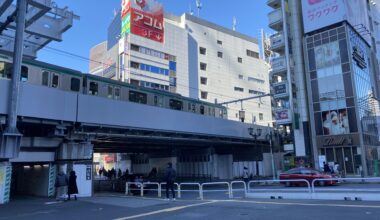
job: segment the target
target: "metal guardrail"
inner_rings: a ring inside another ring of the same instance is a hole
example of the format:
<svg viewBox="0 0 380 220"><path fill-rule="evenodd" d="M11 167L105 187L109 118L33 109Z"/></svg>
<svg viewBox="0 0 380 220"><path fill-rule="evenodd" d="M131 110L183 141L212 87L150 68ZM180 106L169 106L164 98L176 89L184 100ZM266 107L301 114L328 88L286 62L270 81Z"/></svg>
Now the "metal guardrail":
<svg viewBox="0 0 380 220"><path fill-rule="evenodd" d="M140 187L140 196L143 197L144 195L144 190L143 183L133 182L126 182L126 187L125 194L128 195L130 190L129 191L129 186L132 185L136 185Z"/></svg>
<svg viewBox="0 0 380 220"><path fill-rule="evenodd" d="M318 179L314 179L311 184L311 192L314 193L315 193L315 188L316 184L314 183L319 182L323 182L323 186L325 186L325 181L334 181L341 182L350 181L354 181L351 183L365 183L366 181L369 183L375 181L380 183L380 178L320 178ZM372 192L374 191L372 190L367 190ZM378 191L380 192L380 188ZM363 191L362 189L361 191Z"/></svg>
<svg viewBox="0 0 380 220"><path fill-rule="evenodd" d="M199 183L192 183L188 182L190 183L180 183L179 185L178 198L181 198L181 192L182 186L198 186L198 189L200 198L202 198L201 188L201 184Z"/></svg>
<svg viewBox="0 0 380 220"><path fill-rule="evenodd" d="M200 193L201 197L201 200L203 200L203 191L204 193L203 188L204 186L215 185L227 185L228 189L229 198L232 198L231 195L232 197L231 192L231 186L229 182L209 182L207 183L202 183L201 186L200 190L201 194Z"/></svg>
<svg viewBox="0 0 380 220"><path fill-rule="evenodd" d="M181 184L175 183L174 184L176 187L177 185L177 190L174 191L177 191L177 197L180 198L181 198L180 185ZM162 186L168 184L164 182L161 182L159 187L160 191L162 191L163 186L162 188ZM160 196L158 197L161 197L162 193L162 192L160 192Z"/></svg>
<svg viewBox="0 0 380 220"><path fill-rule="evenodd" d="M233 197L233 185L236 184L243 184L244 188L243 191L244 189L244 197L246 197L247 191L247 186L246 182L242 181L232 181L230 184L230 194L232 199Z"/></svg>
<svg viewBox="0 0 380 220"><path fill-rule="evenodd" d="M289 182L300 182L305 183L307 184L308 192L311 193L311 185L309 181L305 179L292 179L290 180L259 180L249 181L248 184L248 192L252 191L251 190L251 184L254 183L279 183L286 182L284 183ZM271 190L273 190L272 188Z"/></svg>
<svg viewBox="0 0 380 220"><path fill-rule="evenodd" d="M142 184L142 191L144 191L144 187L147 185L156 185L157 187L157 191L159 199L161 196L161 184L157 182L146 182Z"/></svg>

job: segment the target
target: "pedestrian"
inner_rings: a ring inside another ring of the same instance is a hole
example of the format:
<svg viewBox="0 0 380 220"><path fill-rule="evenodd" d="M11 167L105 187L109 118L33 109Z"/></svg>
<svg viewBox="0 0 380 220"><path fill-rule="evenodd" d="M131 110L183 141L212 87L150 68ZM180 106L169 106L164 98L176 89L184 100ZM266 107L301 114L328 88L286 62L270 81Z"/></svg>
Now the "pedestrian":
<svg viewBox="0 0 380 220"><path fill-rule="evenodd" d="M243 180L247 185L249 181L249 175L248 168L244 166L243 171Z"/></svg>
<svg viewBox="0 0 380 220"><path fill-rule="evenodd" d="M325 173L330 173L331 171L329 165L325 162L323 162L323 169Z"/></svg>
<svg viewBox="0 0 380 220"><path fill-rule="evenodd" d="M173 163L169 162L165 173L166 189L166 199L169 200L169 189L170 189L172 193L172 197L174 201L175 199L174 182L175 182L176 176L176 171L173 169L172 164Z"/></svg>
<svg viewBox="0 0 380 220"><path fill-rule="evenodd" d="M334 168L334 175L335 173L338 177L340 173L340 165L336 162L335 161Z"/></svg>
<svg viewBox="0 0 380 220"><path fill-rule="evenodd" d="M120 179L122 176L122 172L120 168L118 170L118 178Z"/></svg>
<svg viewBox="0 0 380 220"><path fill-rule="evenodd" d="M77 177L75 173L75 171L71 171L70 174L69 178L68 191L68 200L70 200L71 199L71 195L74 195L75 200L77 200L77 195L75 194L78 194L78 190L76 181Z"/></svg>
<svg viewBox="0 0 380 220"><path fill-rule="evenodd" d="M63 198L63 200L65 200L64 196L66 195L68 183L68 179L66 175L63 171L60 171L57 176L55 181L56 193L56 199L57 201Z"/></svg>

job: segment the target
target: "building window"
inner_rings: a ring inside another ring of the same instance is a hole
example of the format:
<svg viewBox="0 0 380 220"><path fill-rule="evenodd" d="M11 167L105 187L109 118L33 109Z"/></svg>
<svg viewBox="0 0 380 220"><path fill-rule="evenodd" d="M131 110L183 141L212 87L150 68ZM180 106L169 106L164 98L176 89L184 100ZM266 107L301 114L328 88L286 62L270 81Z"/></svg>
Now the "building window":
<svg viewBox="0 0 380 220"><path fill-rule="evenodd" d="M240 74L239 73L238 78L243 80L244 78L244 76Z"/></svg>
<svg viewBox="0 0 380 220"><path fill-rule="evenodd" d="M247 56L251 57L256 58L258 59L259 57L259 53L249 50L247 50Z"/></svg>
<svg viewBox="0 0 380 220"><path fill-rule="evenodd" d="M253 77L248 77L248 81L253 82L254 82L262 84L266 83L265 82L265 80L260 79Z"/></svg>
<svg viewBox="0 0 380 220"><path fill-rule="evenodd" d="M202 63L201 61L200 65L200 69L206 71L207 67L207 64L206 63Z"/></svg>
<svg viewBox="0 0 380 220"><path fill-rule="evenodd" d="M222 45L223 42L221 40L217 40L217 44Z"/></svg>
<svg viewBox="0 0 380 220"><path fill-rule="evenodd" d="M202 85L207 85L207 83L208 79L205 77L200 77L200 81Z"/></svg>
<svg viewBox="0 0 380 220"><path fill-rule="evenodd" d="M207 99L208 95L208 92L201 91L201 99Z"/></svg>
<svg viewBox="0 0 380 220"><path fill-rule="evenodd" d="M238 57L238 62L241 63L243 62L243 59L240 57Z"/></svg>
<svg viewBox="0 0 380 220"><path fill-rule="evenodd" d="M244 89L240 87L234 87L234 90L240 92L244 92Z"/></svg>
<svg viewBox="0 0 380 220"><path fill-rule="evenodd" d="M264 116L263 113L259 113L259 121L263 121L264 120Z"/></svg>
<svg viewBox="0 0 380 220"><path fill-rule="evenodd" d="M206 55L206 48L200 47L199 50L200 54L205 55Z"/></svg>
<svg viewBox="0 0 380 220"><path fill-rule="evenodd" d="M219 58L223 58L223 52L218 51L217 54L217 55Z"/></svg>
<svg viewBox="0 0 380 220"><path fill-rule="evenodd" d="M139 63L131 61L131 67L137 69L139 69Z"/></svg>
<svg viewBox="0 0 380 220"><path fill-rule="evenodd" d="M260 91L254 90L249 90L249 94L258 95L264 95L265 93Z"/></svg>
<svg viewBox="0 0 380 220"><path fill-rule="evenodd" d="M139 52L139 46L134 44L131 44L131 50Z"/></svg>

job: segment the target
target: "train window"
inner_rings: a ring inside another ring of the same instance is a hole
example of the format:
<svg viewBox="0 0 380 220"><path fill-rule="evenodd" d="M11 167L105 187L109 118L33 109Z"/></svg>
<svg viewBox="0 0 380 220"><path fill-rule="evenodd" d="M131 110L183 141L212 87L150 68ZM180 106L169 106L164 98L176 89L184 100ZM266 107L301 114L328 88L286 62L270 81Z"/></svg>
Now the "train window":
<svg viewBox="0 0 380 220"><path fill-rule="evenodd" d="M205 109L203 105L201 105L200 108L200 114L203 114L201 115L205 114Z"/></svg>
<svg viewBox="0 0 380 220"><path fill-rule="evenodd" d="M90 82L89 87L89 94L92 95L98 95L98 83L94 82Z"/></svg>
<svg viewBox="0 0 380 220"><path fill-rule="evenodd" d="M53 74L51 87L56 88L58 88L59 84L59 75L57 74Z"/></svg>
<svg viewBox="0 0 380 220"><path fill-rule="evenodd" d="M212 116L210 115L212 115L211 111L211 107L208 107L208 115Z"/></svg>
<svg viewBox="0 0 380 220"><path fill-rule="evenodd" d="M114 97L117 101L118 100L120 99L120 88L119 87L115 87L114 92Z"/></svg>
<svg viewBox="0 0 380 220"><path fill-rule="evenodd" d="M71 83L70 87L71 91L79 92L80 90L80 79L76 78L72 77L74 78L71 78Z"/></svg>
<svg viewBox="0 0 380 220"><path fill-rule="evenodd" d="M135 91L129 91L129 101L143 104L147 104L147 94Z"/></svg>
<svg viewBox="0 0 380 220"><path fill-rule="evenodd" d="M107 91L107 97L111 99L113 98L113 87L112 86L108 86L108 91L107 89L108 93Z"/></svg>
<svg viewBox="0 0 380 220"><path fill-rule="evenodd" d="M170 108L176 110L182 110L183 108L183 102L181 101L176 100L172 99L170 99L169 104Z"/></svg>
<svg viewBox="0 0 380 220"><path fill-rule="evenodd" d="M21 80L22 82L26 82L28 79L28 67L24 66L22 66L21 69Z"/></svg>
<svg viewBox="0 0 380 220"><path fill-rule="evenodd" d="M45 71L43 71L42 74L42 85L47 86L49 85L49 72Z"/></svg>
<svg viewBox="0 0 380 220"><path fill-rule="evenodd" d="M0 77L11 79L13 65L9 63L4 62L0 62Z"/></svg>
<svg viewBox="0 0 380 220"><path fill-rule="evenodd" d="M188 111L191 111L191 103L188 103Z"/></svg>

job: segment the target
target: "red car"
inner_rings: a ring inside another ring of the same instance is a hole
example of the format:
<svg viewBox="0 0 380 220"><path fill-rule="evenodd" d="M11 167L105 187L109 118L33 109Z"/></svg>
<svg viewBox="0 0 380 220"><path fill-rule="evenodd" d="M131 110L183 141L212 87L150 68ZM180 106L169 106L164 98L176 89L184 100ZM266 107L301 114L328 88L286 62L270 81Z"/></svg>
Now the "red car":
<svg viewBox="0 0 380 220"><path fill-rule="evenodd" d="M292 180L303 179L307 180L310 184L311 185L314 179L325 179L336 178L336 176L332 174L326 174L322 173L319 171L307 168L294 168L280 174L279 179L282 180ZM323 186L328 185L335 185L337 182L337 180L316 180L315 185ZM286 185L287 186L295 186L306 185L306 183L301 181L297 182L298 181L282 181L281 183Z"/></svg>

